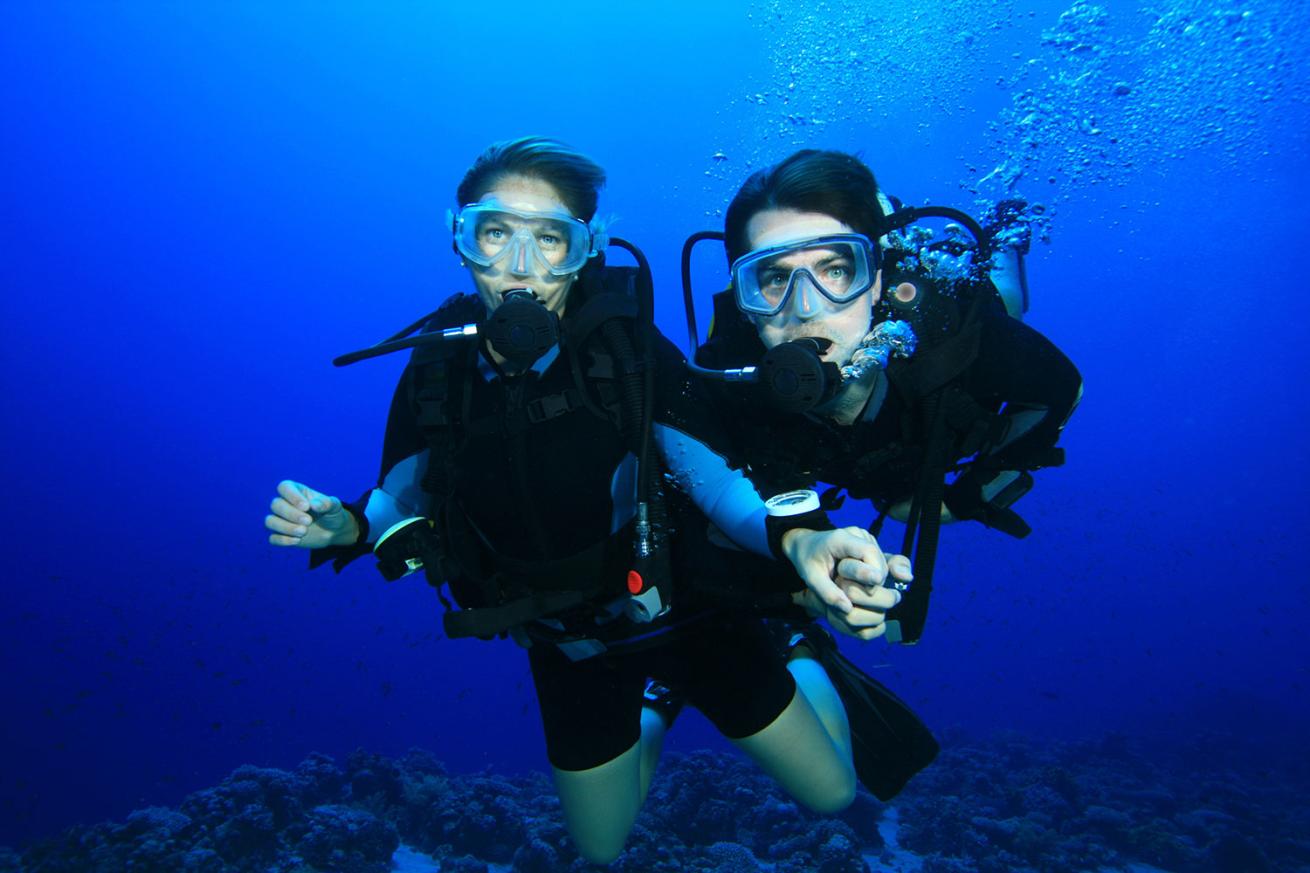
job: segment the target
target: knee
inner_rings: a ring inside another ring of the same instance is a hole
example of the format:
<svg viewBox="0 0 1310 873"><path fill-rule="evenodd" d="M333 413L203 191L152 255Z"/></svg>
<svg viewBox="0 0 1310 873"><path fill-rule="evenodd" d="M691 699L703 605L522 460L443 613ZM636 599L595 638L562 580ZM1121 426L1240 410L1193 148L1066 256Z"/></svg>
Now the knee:
<svg viewBox="0 0 1310 873"><path fill-rule="evenodd" d="M812 812L822 815L830 815L838 813L848 808L854 801L856 794L856 780L853 772L849 772L849 779L844 775L836 784L821 787L804 798L796 798Z"/></svg>
<svg viewBox="0 0 1310 873"><path fill-rule="evenodd" d="M606 865L614 861L624 850L635 816L625 816L620 820L606 819L593 809L592 814L579 816L576 810L571 816L566 809L565 822L572 840L580 855L591 864Z"/></svg>
<svg viewBox="0 0 1310 873"><path fill-rule="evenodd" d="M580 771L553 770L565 822L573 842L581 856L591 863L608 864L621 854L640 808L640 746L639 741L615 758L588 770Z"/></svg>
<svg viewBox="0 0 1310 873"><path fill-rule="evenodd" d="M573 839L581 857L590 863L600 865L607 865L617 859L624 849L626 841L626 835L617 839L599 839L594 836L581 838L575 833Z"/></svg>

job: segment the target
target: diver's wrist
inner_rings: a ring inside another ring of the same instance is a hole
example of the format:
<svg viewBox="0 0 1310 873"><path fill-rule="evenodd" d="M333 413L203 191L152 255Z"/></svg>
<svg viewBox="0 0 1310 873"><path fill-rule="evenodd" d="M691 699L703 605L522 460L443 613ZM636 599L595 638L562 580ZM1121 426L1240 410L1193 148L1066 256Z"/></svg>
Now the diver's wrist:
<svg viewBox="0 0 1310 873"><path fill-rule="evenodd" d="M337 547L347 547L354 546L363 541L369 528L366 518L357 506L343 502L341 506L345 519L342 527L333 532L331 545Z"/></svg>
<svg viewBox="0 0 1310 873"><path fill-rule="evenodd" d="M795 552L799 549L798 540L802 534L813 534L815 531L809 529L796 527L789 529L782 533L780 540L780 550L784 556L790 561L795 561Z"/></svg>
<svg viewBox="0 0 1310 873"><path fill-rule="evenodd" d="M766 517L765 522L771 553L795 562L795 553L798 549L799 532L813 533L818 530L831 529L833 525L821 507L821 502L816 492L810 489L801 489L781 493L765 501Z"/></svg>
<svg viewBox="0 0 1310 873"><path fill-rule="evenodd" d="M351 546L355 545L359 542L360 534L360 528L351 515L344 527L337 531L333 537L333 545L338 546Z"/></svg>

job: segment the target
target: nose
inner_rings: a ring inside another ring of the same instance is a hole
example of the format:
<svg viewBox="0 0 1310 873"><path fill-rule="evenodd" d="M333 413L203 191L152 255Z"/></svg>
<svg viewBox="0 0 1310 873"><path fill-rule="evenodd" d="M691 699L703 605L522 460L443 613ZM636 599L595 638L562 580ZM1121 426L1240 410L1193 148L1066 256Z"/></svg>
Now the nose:
<svg viewBox="0 0 1310 873"><path fill-rule="evenodd" d="M819 315L822 309L821 296L812 279L804 272L796 272L794 282L795 280L793 311L800 320L807 321Z"/></svg>
<svg viewBox="0 0 1310 873"><path fill-rule="evenodd" d="M516 239L511 242L512 248L510 255L510 267L511 271L514 275L523 276L529 275L529 254L526 246L521 239Z"/></svg>

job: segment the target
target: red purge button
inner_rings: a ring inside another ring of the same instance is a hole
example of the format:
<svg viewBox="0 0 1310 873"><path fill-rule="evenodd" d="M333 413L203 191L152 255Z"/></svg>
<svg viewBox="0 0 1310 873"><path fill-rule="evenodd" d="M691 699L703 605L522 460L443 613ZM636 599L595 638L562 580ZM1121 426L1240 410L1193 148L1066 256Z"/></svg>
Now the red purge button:
<svg viewBox="0 0 1310 873"><path fill-rule="evenodd" d="M640 594L644 586L644 581L638 570L629 570L627 577L627 588L631 594Z"/></svg>

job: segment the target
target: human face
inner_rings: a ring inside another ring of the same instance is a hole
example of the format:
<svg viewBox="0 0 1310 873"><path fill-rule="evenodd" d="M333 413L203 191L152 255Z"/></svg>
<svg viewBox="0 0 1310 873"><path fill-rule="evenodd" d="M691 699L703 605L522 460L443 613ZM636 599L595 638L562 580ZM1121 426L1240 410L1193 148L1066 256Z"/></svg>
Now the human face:
<svg viewBox="0 0 1310 873"><path fill-rule="evenodd" d="M831 344L823 354L823 359L841 365L846 364L870 328L873 308L881 294L881 273L879 269L869 292L845 303L833 303L806 280L798 281L781 311L774 315L747 314L766 348L771 348L789 341L809 337L827 339ZM752 251L823 236L855 233L854 229L838 219L824 213L804 212L788 209L770 209L755 214L747 223L747 237ZM832 252L818 247L786 254L771 263L781 276L802 267L817 275L830 266Z"/></svg>
<svg viewBox="0 0 1310 873"><path fill-rule="evenodd" d="M480 297L489 312L499 306L507 292L518 289L529 289L547 309L563 315L568 290L577 278L576 272L560 276L555 275L525 246L518 246L517 250L484 266L465 259ZM571 214L554 186L542 179L518 175L507 175L477 201L479 205L498 206L515 212ZM507 211L499 223L485 228L481 233L497 236L495 242L488 236L489 244L505 244L498 241L503 237L511 237L525 229L528 223ZM549 259L558 249L561 241L551 236L538 241L540 251Z"/></svg>

